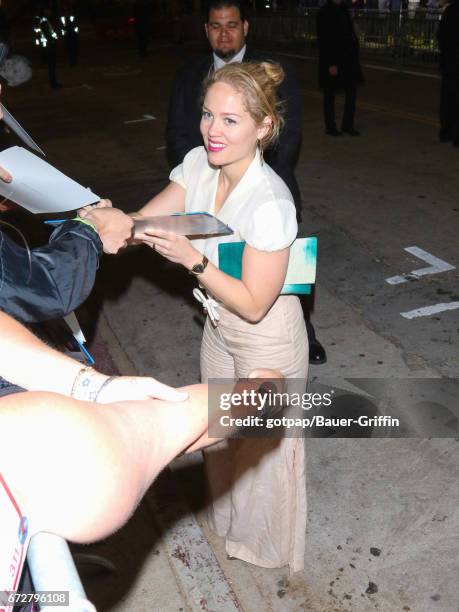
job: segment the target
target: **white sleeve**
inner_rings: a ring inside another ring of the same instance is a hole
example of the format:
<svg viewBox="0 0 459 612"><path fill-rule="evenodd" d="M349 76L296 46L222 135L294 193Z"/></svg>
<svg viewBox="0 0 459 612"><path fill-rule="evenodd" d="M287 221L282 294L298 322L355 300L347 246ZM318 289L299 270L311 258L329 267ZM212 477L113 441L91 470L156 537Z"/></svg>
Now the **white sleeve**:
<svg viewBox="0 0 459 612"><path fill-rule="evenodd" d="M200 167L200 161L205 151L204 147L197 147L188 152L182 163L175 167L171 172L169 176L169 180L177 183L186 190L191 178L194 174L194 179L196 179L196 174L198 166Z"/></svg>
<svg viewBox="0 0 459 612"><path fill-rule="evenodd" d="M246 226L240 229L241 237L250 246L258 250L271 252L289 247L296 238L298 229L294 204L288 200L273 200L262 204L257 207L251 216Z"/></svg>

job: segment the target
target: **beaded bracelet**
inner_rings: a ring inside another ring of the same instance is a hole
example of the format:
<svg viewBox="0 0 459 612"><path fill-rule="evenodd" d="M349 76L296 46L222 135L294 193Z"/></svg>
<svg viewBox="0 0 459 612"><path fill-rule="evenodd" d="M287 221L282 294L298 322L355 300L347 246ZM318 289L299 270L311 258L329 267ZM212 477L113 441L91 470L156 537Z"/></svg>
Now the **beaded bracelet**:
<svg viewBox="0 0 459 612"><path fill-rule="evenodd" d="M91 366L83 366L78 372L73 382L70 394L70 397L75 397L77 388L81 377L93 369Z"/></svg>
<svg viewBox="0 0 459 612"><path fill-rule="evenodd" d="M116 378L118 378L115 376L110 376L104 381L98 390L95 397L94 402L97 402L102 391L105 388Z"/></svg>
<svg viewBox="0 0 459 612"><path fill-rule="evenodd" d="M71 389L70 396L75 399L83 401L96 402L101 389L107 384L110 379L108 378L102 382L95 380L95 377L100 374L90 366L84 366L79 371L76 376Z"/></svg>

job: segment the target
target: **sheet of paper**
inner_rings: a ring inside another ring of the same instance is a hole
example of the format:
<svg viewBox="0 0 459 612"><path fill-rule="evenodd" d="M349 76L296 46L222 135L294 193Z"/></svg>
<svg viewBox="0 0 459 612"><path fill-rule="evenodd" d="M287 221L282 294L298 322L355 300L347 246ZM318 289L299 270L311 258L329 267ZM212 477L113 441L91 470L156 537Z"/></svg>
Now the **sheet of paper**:
<svg viewBox="0 0 459 612"><path fill-rule="evenodd" d="M3 113L3 120L10 130L14 132L27 146L45 156L45 154L42 150L38 145L6 108L3 104L0 104L0 108L2 109Z"/></svg>
<svg viewBox="0 0 459 612"><path fill-rule="evenodd" d="M232 229L210 214L202 212L196 212L194 213L188 213L169 215L148 217L135 221L134 234L138 234L154 228L170 231L178 235L193 236L201 236L228 235L233 233Z"/></svg>
<svg viewBox="0 0 459 612"><path fill-rule="evenodd" d="M8 605L7 597L3 592L13 592L17 590L20 577L26 557L28 545L32 534L30 528L27 517L10 490L8 484L0 472L0 598L0 612L10 612L12 606Z"/></svg>
<svg viewBox="0 0 459 612"><path fill-rule="evenodd" d="M0 180L0 195L20 205L33 213L53 213L73 210L96 202L101 199L89 189L84 187L55 168L36 155L20 147L12 147L0 152L0 166L4 167L13 177L12 183L6 183Z"/></svg>

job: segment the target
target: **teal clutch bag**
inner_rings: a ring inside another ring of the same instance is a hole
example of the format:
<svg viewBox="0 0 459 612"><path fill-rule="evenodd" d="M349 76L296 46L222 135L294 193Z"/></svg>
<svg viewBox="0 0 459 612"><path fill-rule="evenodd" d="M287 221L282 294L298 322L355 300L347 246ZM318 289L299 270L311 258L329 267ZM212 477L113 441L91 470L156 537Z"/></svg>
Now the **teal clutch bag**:
<svg viewBox="0 0 459 612"><path fill-rule="evenodd" d="M290 248L290 254L288 267L285 282L280 294L310 294L316 278L317 248L317 237L308 237L306 238L299 238L294 241ZM242 258L245 242L229 242L227 243L220 243L218 247L219 261L219 269L231 276L241 280L242 270Z"/></svg>

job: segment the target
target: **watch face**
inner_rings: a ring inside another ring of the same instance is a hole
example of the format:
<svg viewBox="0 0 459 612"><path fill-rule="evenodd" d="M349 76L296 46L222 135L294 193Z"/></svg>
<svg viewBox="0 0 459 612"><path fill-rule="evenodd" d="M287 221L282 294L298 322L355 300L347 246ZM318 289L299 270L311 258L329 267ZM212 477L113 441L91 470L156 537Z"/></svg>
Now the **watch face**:
<svg viewBox="0 0 459 612"><path fill-rule="evenodd" d="M202 274L206 268L207 264L208 264L208 260L206 256L204 256L202 262L197 264L196 264L191 268L190 273L197 275Z"/></svg>

